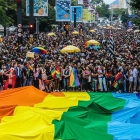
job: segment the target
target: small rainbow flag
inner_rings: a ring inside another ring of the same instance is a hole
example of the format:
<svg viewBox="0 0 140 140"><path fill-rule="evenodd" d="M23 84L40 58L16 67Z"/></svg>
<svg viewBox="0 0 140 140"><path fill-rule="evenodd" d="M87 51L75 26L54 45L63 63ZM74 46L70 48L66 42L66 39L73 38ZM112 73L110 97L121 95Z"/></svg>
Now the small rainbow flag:
<svg viewBox="0 0 140 140"><path fill-rule="evenodd" d="M56 69L54 67L51 71L51 74L54 80L56 77Z"/></svg>
<svg viewBox="0 0 140 140"><path fill-rule="evenodd" d="M118 82L114 82L113 85L114 88L117 89L119 88Z"/></svg>
<svg viewBox="0 0 140 140"><path fill-rule="evenodd" d="M78 77L76 68L73 68L70 75L70 87L76 87L80 85Z"/></svg>
<svg viewBox="0 0 140 140"><path fill-rule="evenodd" d="M56 77L59 78L60 76L60 68L58 66L56 69Z"/></svg>

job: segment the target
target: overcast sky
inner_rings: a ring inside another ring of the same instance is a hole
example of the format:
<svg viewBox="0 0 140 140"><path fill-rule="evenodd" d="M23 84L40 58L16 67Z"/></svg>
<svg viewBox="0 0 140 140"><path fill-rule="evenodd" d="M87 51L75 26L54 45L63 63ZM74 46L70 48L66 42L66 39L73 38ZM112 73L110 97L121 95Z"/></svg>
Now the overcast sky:
<svg viewBox="0 0 140 140"><path fill-rule="evenodd" d="M105 3L108 4L112 3L114 0L104 0Z"/></svg>

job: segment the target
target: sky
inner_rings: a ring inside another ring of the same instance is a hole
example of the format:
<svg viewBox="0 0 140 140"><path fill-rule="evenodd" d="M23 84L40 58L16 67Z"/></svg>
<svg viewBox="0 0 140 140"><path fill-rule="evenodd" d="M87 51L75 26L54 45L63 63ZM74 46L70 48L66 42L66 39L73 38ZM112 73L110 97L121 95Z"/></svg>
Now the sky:
<svg viewBox="0 0 140 140"><path fill-rule="evenodd" d="M105 3L108 4L112 3L114 0L104 0Z"/></svg>

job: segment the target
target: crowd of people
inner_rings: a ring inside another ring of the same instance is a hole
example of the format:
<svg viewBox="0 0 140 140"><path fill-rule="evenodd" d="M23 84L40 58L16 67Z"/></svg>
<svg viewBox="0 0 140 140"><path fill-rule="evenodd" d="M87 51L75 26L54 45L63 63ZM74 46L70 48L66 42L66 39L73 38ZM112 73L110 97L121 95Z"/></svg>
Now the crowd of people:
<svg viewBox="0 0 140 140"><path fill-rule="evenodd" d="M46 33L42 32L39 34L39 38L31 42L29 38L28 33L25 32L23 35L23 43L18 45L17 40L17 34L12 34L8 36L2 38L0 45L0 83L1 90L4 90L12 88L16 88L24 86L32 85L41 90L45 90L46 92L69 91L69 90L76 91L112 91L121 93L125 93L140 92L140 71L139 34L134 34L134 30L129 30L115 27L114 29L105 27L100 27L96 25L89 27L83 24L80 34L74 35L71 33L74 31L73 27L70 28L68 35L67 35L60 30L56 29L53 31L57 36L47 36ZM70 75L73 68L77 70L78 79L80 83L80 85L76 87L70 87L69 84ZM33 47L38 47L36 46L42 47L47 50L47 54L39 54L35 53L34 58L27 58L27 52L31 51ZM77 46L82 51L78 53L66 53L62 54L60 50L68 45L72 45ZM101 43L99 49L94 49L89 47L85 47L85 42L92 39L96 40ZM114 42L115 51L113 57L111 54L109 48L109 44L110 34L112 34ZM60 72L60 73L54 77L52 75L52 70ZM90 32L90 29L95 29L96 32Z"/></svg>

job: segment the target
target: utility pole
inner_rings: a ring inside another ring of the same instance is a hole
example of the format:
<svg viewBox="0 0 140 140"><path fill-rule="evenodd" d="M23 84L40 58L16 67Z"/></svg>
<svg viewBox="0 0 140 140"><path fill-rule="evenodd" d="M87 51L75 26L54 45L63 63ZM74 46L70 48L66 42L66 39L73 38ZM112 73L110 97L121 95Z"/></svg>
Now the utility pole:
<svg viewBox="0 0 140 140"><path fill-rule="evenodd" d="M31 42L30 40L31 43L33 41L34 27L34 1L33 0L29 0L30 9L29 14L29 30L30 38Z"/></svg>
<svg viewBox="0 0 140 140"><path fill-rule="evenodd" d="M76 8L74 8L74 28L76 28Z"/></svg>
<svg viewBox="0 0 140 140"><path fill-rule="evenodd" d="M22 44L22 0L17 0L17 19L18 33L18 44Z"/></svg>
<svg viewBox="0 0 140 140"><path fill-rule="evenodd" d="M37 40L38 40L39 28L39 21L38 17L34 18L36 19L36 32Z"/></svg>

